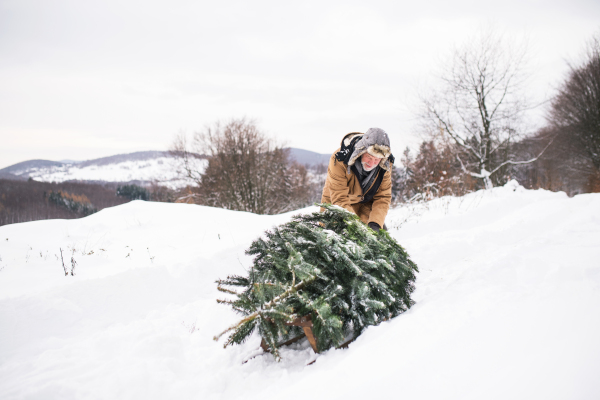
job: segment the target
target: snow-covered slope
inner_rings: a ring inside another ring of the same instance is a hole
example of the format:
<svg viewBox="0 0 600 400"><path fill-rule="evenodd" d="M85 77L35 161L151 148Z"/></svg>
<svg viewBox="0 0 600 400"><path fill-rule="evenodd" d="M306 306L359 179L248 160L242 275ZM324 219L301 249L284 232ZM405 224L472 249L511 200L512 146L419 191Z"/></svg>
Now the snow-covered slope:
<svg viewBox="0 0 600 400"><path fill-rule="evenodd" d="M17 179L24 180L31 178L37 181L48 182L61 182L73 180L92 182L117 182L122 183L129 182L144 185L154 183L174 189L182 188L188 185L195 185L192 180L183 178L178 172L179 168L177 161L168 152L160 151L144 151L126 154L122 154L85 161L68 161L30 160L0 169L0 179ZM314 166L327 163L330 156L301 149L290 148L290 157L301 164ZM199 173L203 172L207 164L207 159L202 157L193 160Z"/></svg>
<svg viewBox="0 0 600 400"><path fill-rule="evenodd" d="M175 188L184 186L190 183L180 179L171 157L159 157L157 158L140 161L126 161L105 165L90 165L70 164L59 167L54 167L37 170L30 173L30 176L35 180L46 182L61 182L70 180L121 182L139 181L144 182L154 182Z"/></svg>
<svg viewBox="0 0 600 400"><path fill-rule="evenodd" d="M0 227L0 399L252 399L299 398L358 399L384 398L431 399L600 399L600 311L600 193L568 197L562 193L525 190L512 182L502 188L474 193L462 198L443 198L418 207L391 210L388 220L392 233L420 267L414 298L418 303L403 315L368 330L346 350L332 350L316 357L304 342L283 350L283 362L275 363L270 355L259 356L241 365L260 345L256 336L243 345L225 349L211 338L238 318L229 309L217 304L216 278L243 273L252 263L243 250L265 229L287 220L291 214L263 216L192 205L134 201L78 220L47 220ZM72 256L76 263L75 276L64 276L59 248L70 272Z"/></svg>
<svg viewBox="0 0 600 400"><path fill-rule="evenodd" d="M190 180L181 178L176 160L167 152L151 151L117 155L98 159L79 162L56 162L40 160L34 160L17 164L0 170L16 177L29 178L44 182L61 182L72 180L98 182L134 182L140 184L148 184L154 182L161 185L173 188L180 188L194 183ZM201 173L206 165L206 159L197 159L197 168Z"/></svg>

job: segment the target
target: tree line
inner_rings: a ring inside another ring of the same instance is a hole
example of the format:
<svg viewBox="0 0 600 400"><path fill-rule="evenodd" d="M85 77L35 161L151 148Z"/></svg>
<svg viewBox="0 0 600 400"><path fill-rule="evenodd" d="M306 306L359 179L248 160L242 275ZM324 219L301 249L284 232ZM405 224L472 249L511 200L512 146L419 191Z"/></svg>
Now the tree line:
<svg viewBox="0 0 600 400"><path fill-rule="evenodd" d="M507 39L493 29L479 33L464 45L455 49L444 63L441 75L442 86L422 96L418 117L424 139L416 151L405 149L395 175L396 201L406 202L448 195L461 195L474 190L501 185L514 178L525 187L566 191L569 195L600 191L600 35L596 35L587 44L581 62L569 65L569 73L560 84L559 89L546 108L545 126L534 132L528 132L527 116L533 107L526 94L526 46Z"/></svg>
<svg viewBox="0 0 600 400"><path fill-rule="evenodd" d="M0 179L0 226L15 223L47 219L71 219L85 217L105 208L123 204L133 200L148 200L172 202L177 199L178 193L170 189L154 184L148 187L144 187L133 184L119 185L115 183L102 184L78 182L39 182L31 179L27 181Z"/></svg>
<svg viewBox="0 0 600 400"><path fill-rule="evenodd" d="M130 200L122 197L116 196L114 188L101 185L72 182L57 183L39 182L33 180L23 181L0 179L0 226L2 225L46 219L68 219L79 218L93 213L103 208L122 204Z"/></svg>

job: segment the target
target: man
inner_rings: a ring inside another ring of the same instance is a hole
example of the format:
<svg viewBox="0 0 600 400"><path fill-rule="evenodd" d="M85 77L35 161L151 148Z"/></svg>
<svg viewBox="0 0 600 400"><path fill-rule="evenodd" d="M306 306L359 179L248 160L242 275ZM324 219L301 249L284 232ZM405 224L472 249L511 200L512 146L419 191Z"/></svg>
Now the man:
<svg viewBox="0 0 600 400"><path fill-rule="evenodd" d="M386 229L384 223L391 201L391 175L394 158L390 150L390 142L387 133L379 128L371 128L364 134L355 132L347 134L343 139L340 148L334 152L330 159L325 185L322 194L321 202L340 206L354 213L360 217L361 221L376 231L382 228Z"/></svg>

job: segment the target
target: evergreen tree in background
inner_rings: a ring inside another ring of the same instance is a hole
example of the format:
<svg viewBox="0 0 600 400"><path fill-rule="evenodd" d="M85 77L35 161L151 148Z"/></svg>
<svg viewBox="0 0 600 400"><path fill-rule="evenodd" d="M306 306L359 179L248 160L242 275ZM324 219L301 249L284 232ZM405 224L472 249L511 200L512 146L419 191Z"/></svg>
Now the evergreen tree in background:
<svg viewBox="0 0 600 400"><path fill-rule="evenodd" d="M144 188L137 185L130 185L118 186L116 192L117 195L123 197L128 198L132 200L142 200L146 201L150 200L150 194L147 189Z"/></svg>
<svg viewBox="0 0 600 400"><path fill-rule="evenodd" d="M345 338L359 336L368 325L376 325L405 311L415 303L409 298L414 289L413 283L418 269L401 246L383 230L376 233L361 222L357 216L339 207L324 203L325 212L294 216L290 222L280 225L253 242L246 253L256 256L248 277L233 276L217 281L219 290L236 296L233 300L217 300L228 305L245 317L215 338L232 331L224 346L243 343L256 328L275 358L279 360L278 342L303 334L300 327L286 325L299 317L308 316L312 318L314 335L320 352L342 344Z"/></svg>

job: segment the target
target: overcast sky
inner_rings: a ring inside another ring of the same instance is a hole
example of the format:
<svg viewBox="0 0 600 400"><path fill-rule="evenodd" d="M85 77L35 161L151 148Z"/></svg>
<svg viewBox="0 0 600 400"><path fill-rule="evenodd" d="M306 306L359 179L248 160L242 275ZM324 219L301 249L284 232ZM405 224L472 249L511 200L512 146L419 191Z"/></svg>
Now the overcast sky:
<svg viewBox="0 0 600 400"><path fill-rule="evenodd" d="M407 144L416 143L414 111L417 91L435 83L436 68L453 47L470 38L478 28L491 23L511 37L528 37L533 71L529 92L539 101L549 97L567 71L566 61L576 59L588 39L600 29L600 0L412 1L198 1L168 1L0 0L0 168L29 159L89 159L141 150L166 150L177 132L192 133L215 121L244 116L256 119L264 131L291 146L326 153L334 151L345 133L380 126L390 134L393 152L399 154Z"/></svg>

